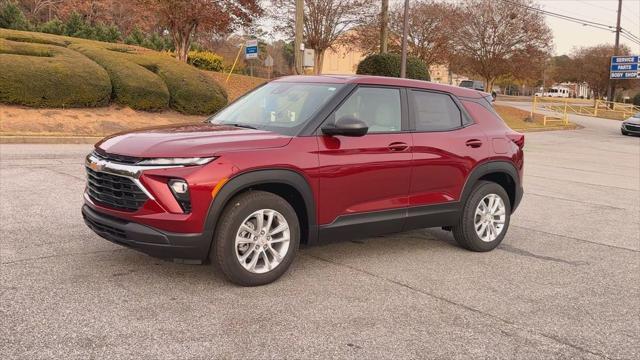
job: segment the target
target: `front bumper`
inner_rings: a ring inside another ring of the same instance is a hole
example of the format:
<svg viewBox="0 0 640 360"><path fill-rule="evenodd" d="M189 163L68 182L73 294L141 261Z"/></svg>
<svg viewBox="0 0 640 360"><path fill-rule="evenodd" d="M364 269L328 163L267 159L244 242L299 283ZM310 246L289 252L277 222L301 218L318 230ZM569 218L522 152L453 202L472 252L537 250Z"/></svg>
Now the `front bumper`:
<svg viewBox="0 0 640 360"><path fill-rule="evenodd" d="M640 135L640 124L636 125L637 124L631 124L623 123L621 127L623 131L624 131L631 134Z"/></svg>
<svg viewBox="0 0 640 360"><path fill-rule="evenodd" d="M207 259L213 235L211 232L197 233L173 233L164 231L144 225L109 216L98 212L83 204L82 215L86 225L98 235L114 243L135 249L152 256L165 259L171 259L177 262L200 263Z"/></svg>

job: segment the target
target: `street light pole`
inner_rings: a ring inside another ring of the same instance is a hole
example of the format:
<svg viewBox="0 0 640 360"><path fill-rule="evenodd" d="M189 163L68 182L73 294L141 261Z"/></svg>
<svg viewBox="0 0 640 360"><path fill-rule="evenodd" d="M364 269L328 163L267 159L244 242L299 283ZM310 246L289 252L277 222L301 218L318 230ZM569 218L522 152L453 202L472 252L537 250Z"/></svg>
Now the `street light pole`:
<svg viewBox="0 0 640 360"><path fill-rule="evenodd" d="M409 0L405 0L404 9L403 29L402 44L401 66L400 73L400 78L406 78L407 48L408 27L409 5Z"/></svg>
<svg viewBox="0 0 640 360"><path fill-rule="evenodd" d="M619 43L621 27L620 24L621 20L621 16L622 0L618 0L617 20L614 52L614 56L617 56L619 53ZM614 99L615 87L614 82L610 78L609 83L607 101L612 102Z"/></svg>

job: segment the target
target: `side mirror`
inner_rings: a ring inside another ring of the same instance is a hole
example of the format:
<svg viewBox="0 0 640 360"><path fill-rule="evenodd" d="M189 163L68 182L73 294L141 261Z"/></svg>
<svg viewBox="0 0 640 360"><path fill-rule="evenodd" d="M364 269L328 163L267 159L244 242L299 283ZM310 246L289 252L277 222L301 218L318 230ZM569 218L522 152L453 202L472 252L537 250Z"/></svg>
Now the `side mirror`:
<svg viewBox="0 0 640 360"><path fill-rule="evenodd" d="M368 125L363 121L354 117L350 116L343 116L335 121L335 123L326 125L321 128L323 134L328 135L336 135L349 136L356 137L365 135L368 131Z"/></svg>

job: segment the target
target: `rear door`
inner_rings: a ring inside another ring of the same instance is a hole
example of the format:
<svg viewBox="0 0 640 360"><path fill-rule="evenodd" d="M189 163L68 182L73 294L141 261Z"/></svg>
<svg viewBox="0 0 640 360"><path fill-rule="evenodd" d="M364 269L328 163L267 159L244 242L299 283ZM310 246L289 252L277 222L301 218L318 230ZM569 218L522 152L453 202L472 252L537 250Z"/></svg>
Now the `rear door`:
<svg viewBox="0 0 640 360"><path fill-rule="evenodd" d="M413 140L413 169L411 179L409 199L410 213L408 227L425 227L435 209L446 211L456 208L467 177L475 164L487 156L487 143L485 135L463 110L461 105L450 94L421 90L409 90L410 115Z"/></svg>
<svg viewBox="0 0 640 360"><path fill-rule="evenodd" d="M333 136L324 135L320 132L318 137L319 149L319 224L325 224L325 230L342 228L342 231L320 231L323 238L342 235L349 231L358 231L360 236L370 233L394 232L401 231L407 209L412 160L411 148L412 136L408 129L408 118L406 92L403 88L368 86L358 86L325 122L333 121L343 116L352 116L364 121L369 125L369 132L361 137ZM363 227L368 222L370 226Z"/></svg>

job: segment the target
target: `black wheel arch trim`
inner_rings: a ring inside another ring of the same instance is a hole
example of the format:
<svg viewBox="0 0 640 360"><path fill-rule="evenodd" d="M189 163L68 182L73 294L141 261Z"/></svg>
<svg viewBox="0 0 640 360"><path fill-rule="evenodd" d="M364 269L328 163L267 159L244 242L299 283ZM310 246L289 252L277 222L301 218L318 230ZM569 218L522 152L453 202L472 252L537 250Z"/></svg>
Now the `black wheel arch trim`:
<svg viewBox="0 0 640 360"><path fill-rule="evenodd" d="M511 208L512 214L518 206L523 195L523 190L521 180L518 171L513 163L501 160L495 160L493 161L485 162L475 167L468 176L462 191L460 198L461 203L464 204L470 195L475 185L483 176L495 173L503 173L511 177L515 185L515 198Z"/></svg>
<svg viewBox="0 0 640 360"><path fill-rule="evenodd" d="M270 169L253 170L237 174L227 181L216 194L210 204L204 227L205 231L210 231L214 234L216 225L227 203L237 194L254 186L264 184L282 184L290 186L296 189L302 197L305 206L306 214L306 220L308 227L308 243L312 244L316 242L318 234L317 227L315 202L312 190L310 185L304 176L294 170L288 169Z"/></svg>

